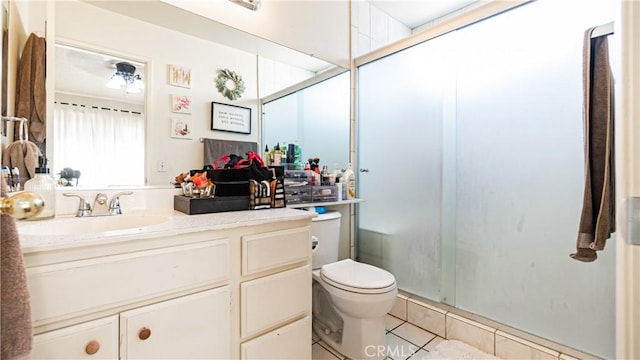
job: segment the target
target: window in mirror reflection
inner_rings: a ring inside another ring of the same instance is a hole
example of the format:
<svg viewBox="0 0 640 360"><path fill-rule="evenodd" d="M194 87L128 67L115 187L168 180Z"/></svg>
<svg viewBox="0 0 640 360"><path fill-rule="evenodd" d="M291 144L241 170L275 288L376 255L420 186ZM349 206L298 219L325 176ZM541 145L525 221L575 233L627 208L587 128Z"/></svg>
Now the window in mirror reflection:
<svg viewBox="0 0 640 360"><path fill-rule="evenodd" d="M290 144L298 143L301 147L302 153L302 162L306 163L309 158L320 158L320 165L327 165L331 171L335 165L344 170L349 160L350 102L350 82L349 71L343 73L290 94L263 104L263 120L264 144L271 148L277 144L281 146L285 143Z"/></svg>
<svg viewBox="0 0 640 360"><path fill-rule="evenodd" d="M77 180L78 185L102 186L115 185L144 185L144 118L140 112L113 108L104 108L61 102L56 102L54 110L54 139L64 139L56 142L54 149L55 166L54 173L58 174L66 167L80 172L80 176Z"/></svg>
<svg viewBox="0 0 640 360"><path fill-rule="evenodd" d="M113 78L123 70L119 64L126 63L126 69L133 81L144 82L144 64L130 60L64 45L56 45L56 70L55 100L53 122L53 173L58 180L61 173L69 173L69 168L81 176L67 185L89 186L93 187L125 185L145 185L144 167L145 135L144 85L139 86L136 93L127 90L127 86L113 86Z"/></svg>

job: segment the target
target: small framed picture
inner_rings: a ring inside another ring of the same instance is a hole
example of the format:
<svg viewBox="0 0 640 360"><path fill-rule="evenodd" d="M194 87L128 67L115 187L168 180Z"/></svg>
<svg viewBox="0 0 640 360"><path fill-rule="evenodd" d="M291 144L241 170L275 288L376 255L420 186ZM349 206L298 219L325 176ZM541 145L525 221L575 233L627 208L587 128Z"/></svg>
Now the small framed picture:
<svg viewBox="0 0 640 360"><path fill-rule="evenodd" d="M215 130L239 133L247 134L251 134L251 110L252 109L238 106L212 102L212 114L211 129Z"/></svg>
<svg viewBox="0 0 640 360"><path fill-rule="evenodd" d="M188 119L174 117L171 120L171 138L191 139L193 138L192 133L192 129L190 120Z"/></svg>
<svg viewBox="0 0 640 360"><path fill-rule="evenodd" d="M187 88L191 88L191 70L192 69L172 64L169 64L169 85Z"/></svg>
<svg viewBox="0 0 640 360"><path fill-rule="evenodd" d="M189 96L181 95L172 95L172 112L177 113L187 114L191 114L191 99Z"/></svg>

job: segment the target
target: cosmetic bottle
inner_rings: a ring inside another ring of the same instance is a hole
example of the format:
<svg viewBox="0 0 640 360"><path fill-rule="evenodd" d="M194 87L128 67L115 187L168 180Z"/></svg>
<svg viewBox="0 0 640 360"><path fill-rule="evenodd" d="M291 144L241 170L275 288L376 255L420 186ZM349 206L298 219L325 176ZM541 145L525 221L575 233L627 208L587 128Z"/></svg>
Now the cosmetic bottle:
<svg viewBox="0 0 640 360"><path fill-rule="evenodd" d="M40 166L35 169L35 176L24 184L24 191L36 193L41 196L44 201L44 207L40 213L29 220L49 219L55 217L55 203L57 182L50 174L49 168L46 167L47 160L41 156L39 159Z"/></svg>
<svg viewBox="0 0 640 360"><path fill-rule="evenodd" d="M265 145L264 156L263 155L263 160L267 165L271 165L272 162L270 158L270 154L269 150L268 145Z"/></svg>
<svg viewBox="0 0 640 360"><path fill-rule="evenodd" d="M344 198L349 199L355 199L355 194L356 184L355 173L353 172L351 163L349 163L342 177L343 181L343 190L345 194Z"/></svg>

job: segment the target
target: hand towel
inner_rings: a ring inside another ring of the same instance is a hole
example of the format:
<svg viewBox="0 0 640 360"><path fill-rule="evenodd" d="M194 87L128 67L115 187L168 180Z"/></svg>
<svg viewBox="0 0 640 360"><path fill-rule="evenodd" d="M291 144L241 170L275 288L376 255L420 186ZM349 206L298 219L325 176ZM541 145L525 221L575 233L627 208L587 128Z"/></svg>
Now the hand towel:
<svg viewBox="0 0 640 360"><path fill-rule="evenodd" d="M20 183L23 189L26 181L34 177L35 177L35 170L38 165L39 156L41 155L41 151L37 145L29 141L17 141L8 145L7 148L3 151L2 158L2 164L12 169L17 166L20 176Z"/></svg>
<svg viewBox="0 0 640 360"><path fill-rule="evenodd" d="M590 262L597 259L596 251L604 250L605 242L615 230L614 145L613 82L609 62L607 36L602 36L591 39L594 27L585 31L584 38L584 57L583 72L584 94L583 114L584 124L585 181L584 186L583 203L577 239L577 252L570 255L573 259L585 262Z"/></svg>
<svg viewBox="0 0 640 360"><path fill-rule="evenodd" d="M46 134L46 107L45 74L46 43L44 38L36 36L33 32L28 38L25 44L19 63L18 63L15 99L15 116L20 117L28 118L29 136L42 150L44 147L44 142ZM15 138L17 138L17 130Z"/></svg>
<svg viewBox="0 0 640 360"><path fill-rule="evenodd" d="M0 245L0 359L28 359L32 346L32 330L30 302L23 257L15 220L7 215L0 215L0 228L1 232ZM7 186L3 178L1 188L1 197L7 197Z"/></svg>

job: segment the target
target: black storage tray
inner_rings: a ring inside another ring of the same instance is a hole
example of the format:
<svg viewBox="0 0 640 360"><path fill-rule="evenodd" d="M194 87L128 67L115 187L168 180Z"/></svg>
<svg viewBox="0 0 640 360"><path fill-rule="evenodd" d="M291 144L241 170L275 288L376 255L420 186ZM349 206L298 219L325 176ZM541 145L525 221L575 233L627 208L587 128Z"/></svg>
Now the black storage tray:
<svg viewBox="0 0 640 360"><path fill-rule="evenodd" d="M198 172L207 171L207 178L211 179L215 185L215 197L247 196L250 194L249 181L251 178L251 173L249 168L242 168L236 169L232 168L230 169L218 169L196 170L190 170L190 175L193 175ZM282 177L284 173L282 166L271 166L270 169L274 172L276 177Z"/></svg>
<svg viewBox="0 0 640 360"><path fill-rule="evenodd" d="M232 196L208 198L193 198L182 195L174 195L174 210L190 215L212 213L233 211L248 210L249 208L249 196Z"/></svg>
<svg viewBox="0 0 640 360"><path fill-rule="evenodd" d="M211 179L215 185L215 191L214 193L216 197L224 197L247 196L249 195L249 187L250 171L246 167L241 169L207 169L207 178ZM191 170L189 174L193 175L198 172L206 171L204 170Z"/></svg>

